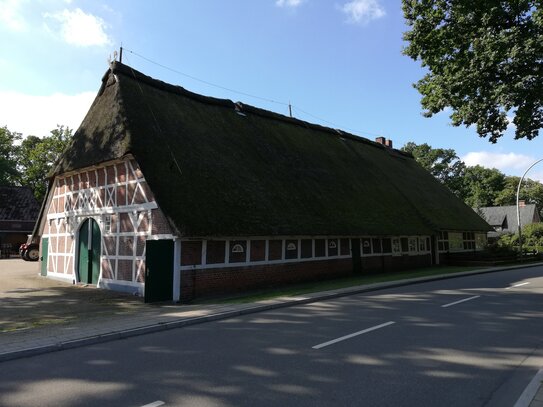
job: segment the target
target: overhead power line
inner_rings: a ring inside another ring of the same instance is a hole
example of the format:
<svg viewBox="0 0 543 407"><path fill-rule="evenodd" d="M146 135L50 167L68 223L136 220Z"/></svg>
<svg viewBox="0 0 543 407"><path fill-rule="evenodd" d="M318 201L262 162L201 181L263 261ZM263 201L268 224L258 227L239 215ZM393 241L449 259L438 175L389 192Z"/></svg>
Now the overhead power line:
<svg viewBox="0 0 543 407"><path fill-rule="evenodd" d="M383 134L374 133L350 128L329 121L308 112L295 105L288 103L267 98L241 91L240 91L201 79L181 71L162 64L140 54L132 50L122 47L122 50L126 51L150 63L172 72L186 77L198 82L233 93L275 104L288 107L290 113L292 108L304 114L329 125L337 129L344 129L355 133L368 135L377 137Z"/></svg>

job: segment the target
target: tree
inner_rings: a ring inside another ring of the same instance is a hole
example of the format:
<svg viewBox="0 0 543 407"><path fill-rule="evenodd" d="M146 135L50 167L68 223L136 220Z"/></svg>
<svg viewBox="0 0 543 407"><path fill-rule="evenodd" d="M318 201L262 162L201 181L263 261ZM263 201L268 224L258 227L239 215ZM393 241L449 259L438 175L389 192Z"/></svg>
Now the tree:
<svg viewBox="0 0 543 407"><path fill-rule="evenodd" d="M470 206L476 208L492 206L500 192L504 189L505 183L505 175L496 169L489 169L478 165L471 167L467 167L463 177L463 190L464 194L463 198L465 203Z"/></svg>
<svg viewBox="0 0 543 407"><path fill-rule="evenodd" d="M23 141L19 150L18 159L18 168L20 175L20 183L31 187L37 200L41 202L45 196L47 189L47 178L53 167L72 138L72 130L67 127L61 126L57 126L57 128L51 131L49 136L42 138L34 136L29 136Z"/></svg>
<svg viewBox="0 0 543 407"><path fill-rule="evenodd" d="M401 149L412 154L417 162L435 177L444 184L454 193L460 197L462 194L462 177L466 167L456 154L455 150L451 149L433 148L426 143L418 145L413 142L407 142Z"/></svg>
<svg viewBox="0 0 543 407"><path fill-rule="evenodd" d="M16 185L18 180L17 161L18 148L15 143L21 139L21 134L9 131L6 126L0 128L0 185Z"/></svg>
<svg viewBox="0 0 543 407"><path fill-rule="evenodd" d="M541 210L543 209L543 186L540 182L529 179L524 179L520 190L519 199L531 204L536 204L537 208ZM505 179L505 184L503 190L499 192L495 199L494 204L499 206L512 205L516 205L516 196L519 180L520 182L520 177L514 176L507 176Z"/></svg>
<svg viewBox="0 0 543 407"><path fill-rule="evenodd" d="M543 126L543 11L540 0L518 0L514 1L496 0L482 1L460 0L402 0L404 16L411 29L403 35L408 44L403 53L415 60L420 60L429 72L413 86L423 95L421 101L425 116L430 117L448 107L452 109L451 120L453 125L475 126L479 135L494 143L502 136L510 122L510 116L515 127L515 139L536 137Z"/></svg>

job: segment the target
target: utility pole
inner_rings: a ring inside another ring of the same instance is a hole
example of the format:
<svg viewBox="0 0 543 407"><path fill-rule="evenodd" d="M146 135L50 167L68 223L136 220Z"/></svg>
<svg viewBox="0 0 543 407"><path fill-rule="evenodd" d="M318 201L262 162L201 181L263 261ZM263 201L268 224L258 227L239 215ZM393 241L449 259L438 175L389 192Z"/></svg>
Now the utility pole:
<svg viewBox="0 0 543 407"><path fill-rule="evenodd" d="M119 57L119 62L122 63L123 48L121 43Z"/></svg>

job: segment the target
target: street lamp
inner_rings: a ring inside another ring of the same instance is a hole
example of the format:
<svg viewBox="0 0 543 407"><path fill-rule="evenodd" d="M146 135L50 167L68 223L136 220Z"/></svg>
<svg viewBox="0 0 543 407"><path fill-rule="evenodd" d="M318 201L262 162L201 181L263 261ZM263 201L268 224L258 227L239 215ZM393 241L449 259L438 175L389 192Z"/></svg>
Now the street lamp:
<svg viewBox="0 0 543 407"><path fill-rule="evenodd" d="M539 159L530 166L524 173L519 182L517 190L516 199L517 220L518 228L519 246L520 258L522 261L522 243L521 224L520 217L519 198L520 190L522 182L524 178L531 168L532 168L538 163L543 161L543 159Z"/></svg>

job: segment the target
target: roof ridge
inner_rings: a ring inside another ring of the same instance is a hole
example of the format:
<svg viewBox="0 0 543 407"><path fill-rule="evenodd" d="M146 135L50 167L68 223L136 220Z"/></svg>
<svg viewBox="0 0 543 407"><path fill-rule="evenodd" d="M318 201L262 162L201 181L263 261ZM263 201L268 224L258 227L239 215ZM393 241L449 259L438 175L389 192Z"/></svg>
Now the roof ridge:
<svg viewBox="0 0 543 407"><path fill-rule="evenodd" d="M115 74L122 74L132 79L137 80L164 91L178 95L181 95L203 103L225 107L240 110L244 113L251 113L266 118L300 126L320 131L359 142L364 143L377 148L391 150L403 156L410 158L414 158L410 153L397 149L392 148L364 137L353 134L343 130L324 126L281 114L240 102L235 102L229 99L225 99L202 95L188 90L181 86L171 84L149 76L129 66L118 61L113 61L111 65L110 69L103 78L103 84L107 81L108 72Z"/></svg>

